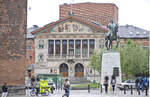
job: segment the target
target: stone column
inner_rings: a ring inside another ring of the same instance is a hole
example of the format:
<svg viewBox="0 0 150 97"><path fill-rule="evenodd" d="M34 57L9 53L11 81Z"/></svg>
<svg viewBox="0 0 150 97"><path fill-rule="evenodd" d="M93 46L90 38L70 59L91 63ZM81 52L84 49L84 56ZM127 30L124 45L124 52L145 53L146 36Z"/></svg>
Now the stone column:
<svg viewBox="0 0 150 97"><path fill-rule="evenodd" d="M67 40L67 57L69 53L69 40Z"/></svg>
<svg viewBox="0 0 150 97"><path fill-rule="evenodd" d="M82 59L82 38L81 40L81 46L80 51L81 57Z"/></svg>
<svg viewBox="0 0 150 97"><path fill-rule="evenodd" d="M56 51L55 50L55 45L56 43L54 38L54 55L53 53L54 57L52 58L55 58Z"/></svg>
<svg viewBox="0 0 150 97"><path fill-rule="evenodd" d="M75 57L75 51L76 47L75 42L75 38L74 41L74 59Z"/></svg>
<svg viewBox="0 0 150 97"><path fill-rule="evenodd" d="M60 41L60 55L62 59L62 38Z"/></svg>
<svg viewBox="0 0 150 97"><path fill-rule="evenodd" d="M88 59L89 57L89 38L88 41L88 45L87 43L88 47L87 45L88 49Z"/></svg>

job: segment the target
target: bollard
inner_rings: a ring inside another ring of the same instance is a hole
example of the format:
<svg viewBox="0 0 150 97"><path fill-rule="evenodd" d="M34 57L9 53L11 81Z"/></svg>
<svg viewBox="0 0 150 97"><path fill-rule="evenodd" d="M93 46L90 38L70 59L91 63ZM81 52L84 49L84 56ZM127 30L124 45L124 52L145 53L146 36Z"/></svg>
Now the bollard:
<svg viewBox="0 0 150 97"><path fill-rule="evenodd" d="M102 84L101 86L101 94L102 92Z"/></svg>
<svg viewBox="0 0 150 97"><path fill-rule="evenodd" d="M90 93L90 85L88 83L88 93Z"/></svg>
<svg viewBox="0 0 150 97"><path fill-rule="evenodd" d="M126 94L126 89L124 85L124 94Z"/></svg>
<svg viewBox="0 0 150 97"><path fill-rule="evenodd" d="M133 95L133 89L131 84L131 95Z"/></svg>

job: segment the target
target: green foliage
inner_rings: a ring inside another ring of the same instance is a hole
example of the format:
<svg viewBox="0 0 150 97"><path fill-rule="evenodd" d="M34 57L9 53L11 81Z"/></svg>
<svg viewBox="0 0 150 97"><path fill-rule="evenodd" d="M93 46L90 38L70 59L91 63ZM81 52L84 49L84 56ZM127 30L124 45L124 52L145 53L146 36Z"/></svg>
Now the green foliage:
<svg viewBox="0 0 150 97"><path fill-rule="evenodd" d="M93 83L87 84L89 83L85 83L83 84L73 85L70 87L76 87L80 88L81 87L88 88L88 85L90 85L90 88L99 88L100 84L101 83Z"/></svg>
<svg viewBox="0 0 150 97"><path fill-rule="evenodd" d="M102 51L94 50L92 56L90 57L90 61L89 65L97 71L100 72L101 68L102 58L102 53L103 53L105 49L100 50Z"/></svg>
<svg viewBox="0 0 150 97"><path fill-rule="evenodd" d="M148 50L144 50L140 44L138 45L136 45L133 41L129 40L128 39L127 45L126 43L125 47L120 50L121 64L122 73L126 75L127 79L128 77L128 75L132 75L133 76L140 73L148 73L148 58L149 52Z"/></svg>

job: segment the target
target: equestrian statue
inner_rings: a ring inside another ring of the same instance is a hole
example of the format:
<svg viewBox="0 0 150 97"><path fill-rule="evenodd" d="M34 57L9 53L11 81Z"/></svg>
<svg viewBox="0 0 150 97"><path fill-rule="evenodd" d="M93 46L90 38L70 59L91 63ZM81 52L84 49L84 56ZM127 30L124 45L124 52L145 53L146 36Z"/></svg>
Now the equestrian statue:
<svg viewBox="0 0 150 97"><path fill-rule="evenodd" d="M112 20L107 26L107 28L110 30L106 33L105 38L105 45L107 49L108 50L112 49L113 43L113 41L116 41L117 45L115 46L118 47L119 41L119 36L117 35L118 29L118 24L114 23L114 20Z"/></svg>

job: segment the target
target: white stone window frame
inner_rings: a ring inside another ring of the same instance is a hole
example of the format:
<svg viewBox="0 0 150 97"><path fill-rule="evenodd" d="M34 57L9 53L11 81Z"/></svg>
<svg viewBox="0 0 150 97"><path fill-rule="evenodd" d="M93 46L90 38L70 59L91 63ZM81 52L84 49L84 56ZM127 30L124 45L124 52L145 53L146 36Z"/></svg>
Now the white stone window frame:
<svg viewBox="0 0 150 97"><path fill-rule="evenodd" d="M44 49L44 40L39 40L38 43L38 48L40 49Z"/></svg>
<svg viewBox="0 0 150 97"><path fill-rule="evenodd" d="M38 57L39 62L43 62L44 60L44 54L39 54Z"/></svg>

